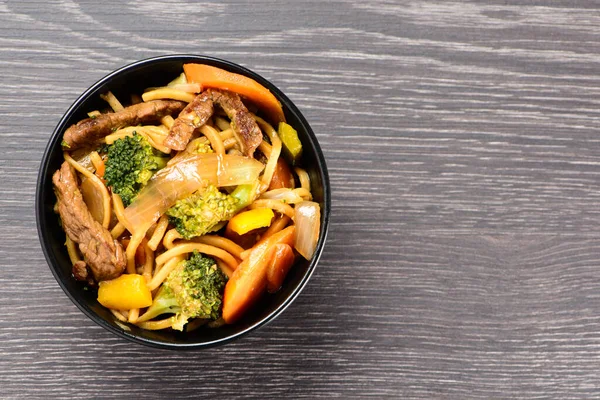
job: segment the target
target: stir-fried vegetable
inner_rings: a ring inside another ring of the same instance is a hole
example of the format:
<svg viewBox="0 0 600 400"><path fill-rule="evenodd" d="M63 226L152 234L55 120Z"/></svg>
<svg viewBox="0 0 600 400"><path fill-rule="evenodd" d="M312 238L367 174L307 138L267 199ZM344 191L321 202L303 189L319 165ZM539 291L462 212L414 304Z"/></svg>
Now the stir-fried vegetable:
<svg viewBox="0 0 600 400"><path fill-rule="evenodd" d="M154 150L150 144L140 135L134 133L133 136L127 136L116 141L107 147L108 154L105 166L104 178L114 193L119 194L124 204L129 205L139 191L145 186L156 171L162 168L166 165L168 160L167 156Z"/></svg>
<svg viewBox="0 0 600 400"><path fill-rule="evenodd" d="M294 211L294 220L296 228L294 243L294 247L302 256L308 260L312 258L319 238L320 226L320 209L319 204L311 201L305 201L296 205Z"/></svg>
<svg viewBox="0 0 600 400"><path fill-rule="evenodd" d="M145 231L179 199L184 198L201 188L210 184L218 187L239 185L252 183L257 180L260 171L264 168L262 163L256 160L241 156L231 155L226 155L220 158L214 153L194 155L161 170L140 193L132 204L125 209L125 217L132 229Z"/></svg>
<svg viewBox="0 0 600 400"><path fill-rule="evenodd" d="M280 157L277 162L275 170L273 175L268 189L270 190L282 188L294 188L295 184L293 175L287 163L284 159Z"/></svg>
<svg viewBox="0 0 600 400"><path fill-rule="evenodd" d="M288 124L284 122L280 122L278 129L278 134L282 142L283 148L285 154L294 165L301 157L303 148L298 136L297 131L293 127Z"/></svg>
<svg viewBox="0 0 600 400"><path fill-rule="evenodd" d="M220 192L213 184L206 187L185 198L177 201L166 213L170 218L171 223L173 223L181 236L186 239L203 235L211 231L213 227L220 222L229 220L235 213L238 209L237 204L237 199L230 195Z"/></svg>
<svg viewBox="0 0 600 400"><path fill-rule="evenodd" d="M277 244L272 246L269 252L270 256L269 264L267 270L267 292L272 293L277 292L281 287L286 276L293 264L295 259L294 253L292 247L287 244Z"/></svg>
<svg viewBox="0 0 600 400"><path fill-rule="evenodd" d="M81 181L80 189L83 199L87 206L94 219L100 223L102 223L104 218L104 209L103 198L102 193L98 191L94 183L91 179L85 178Z"/></svg>
<svg viewBox="0 0 600 400"><path fill-rule="evenodd" d="M229 225L232 231L233 231L239 235L242 235L255 229L269 226L274 216L273 210L266 208L258 208L239 213L236 215L229 221Z"/></svg>
<svg viewBox="0 0 600 400"><path fill-rule="evenodd" d="M242 315L264 292L267 286L267 272L271 258L269 252L272 247L277 244L283 244L292 245L294 238L295 226L290 226L271 236L253 247L248 255L237 268L226 285L225 290L223 304L223 318L226 323L232 323L239 319Z"/></svg>
<svg viewBox="0 0 600 400"><path fill-rule="evenodd" d="M152 295L146 284L145 278L137 274L125 274L112 280L100 282L98 290L98 302L108 308L118 310L126 310L147 307L152 304Z"/></svg>
<svg viewBox="0 0 600 400"><path fill-rule="evenodd" d="M214 320L220 318L223 293L227 278L217 266L213 259L198 252L194 251L188 260L181 261L170 274L155 297L154 301L145 313L137 321L144 322L163 314L176 314L171 321L173 329L181 330L190 318L197 318Z"/></svg>

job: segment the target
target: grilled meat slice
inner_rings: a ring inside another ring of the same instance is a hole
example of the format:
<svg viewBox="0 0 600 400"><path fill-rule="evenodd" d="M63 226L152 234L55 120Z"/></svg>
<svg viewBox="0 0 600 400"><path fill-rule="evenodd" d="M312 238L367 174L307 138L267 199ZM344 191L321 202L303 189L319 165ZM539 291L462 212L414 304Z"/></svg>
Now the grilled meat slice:
<svg viewBox="0 0 600 400"><path fill-rule="evenodd" d="M114 113L102 114L94 118L87 118L73 125L66 130L63 137L64 144L71 150L86 146L91 145L108 135L115 130L123 127L139 125L139 124L157 122L164 116L179 113L185 106L184 102L172 100L155 100L147 102L140 103L127 107L120 111Z"/></svg>
<svg viewBox="0 0 600 400"><path fill-rule="evenodd" d="M185 149L195 130L205 124L212 115L214 111L214 105L212 99L210 90L207 90L195 97L194 100L187 105L175 120L168 136L164 141L164 145L174 150L180 151Z"/></svg>
<svg viewBox="0 0 600 400"><path fill-rule="evenodd" d="M94 219L83 200L82 195L78 187L76 174L72 166L65 161L53 176L53 184L58 201L57 208L61 218L63 227L66 233L73 242L77 243L87 265L96 281L114 279L122 274L126 265L126 261L123 249L119 242L113 239L109 231Z"/></svg>
<svg viewBox="0 0 600 400"><path fill-rule="evenodd" d="M246 107L237 94L225 91L214 89L208 89L197 96L180 114L176 120L168 136L165 140L164 144L174 150L184 150L187 144L190 140L195 130L203 125L210 117L213 113L215 103L221 107L230 119L234 134L241 148L241 152L252 158L255 149L262 143L262 133Z"/></svg>

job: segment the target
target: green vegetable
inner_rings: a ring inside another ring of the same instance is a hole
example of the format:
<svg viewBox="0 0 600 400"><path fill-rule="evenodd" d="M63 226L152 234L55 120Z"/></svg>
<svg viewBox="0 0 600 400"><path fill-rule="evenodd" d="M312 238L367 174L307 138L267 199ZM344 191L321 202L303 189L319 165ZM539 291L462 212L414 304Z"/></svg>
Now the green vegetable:
<svg viewBox="0 0 600 400"><path fill-rule="evenodd" d="M238 201L235 197L220 192L217 187L210 185L204 189L200 190L185 198L177 201L166 213L170 218L170 222L175 225L176 230L186 239L206 234L216 225L220 222L228 220L235 214L238 209L237 205Z"/></svg>
<svg viewBox="0 0 600 400"><path fill-rule="evenodd" d="M145 186L156 171L166 166L168 157L154 149L142 136L134 132L133 136L129 136L117 140L107 148L107 153L106 168L104 177L113 192L120 195L125 206L129 205L141 189Z"/></svg>
<svg viewBox="0 0 600 400"><path fill-rule="evenodd" d="M187 81L185 73L182 72L182 73L175 78L170 82L169 82L167 86L173 86L179 84L183 84L187 83Z"/></svg>
<svg viewBox="0 0 600 400"><path fill-rule="evenodd" d="M234 191L229 195L237 199L237 210L240 210L248 206L257 198L260 183L258 180L253 183L249 184L238 185Z"/></svg>
<svg viewBox="0 0 600 400"><path fill-rule="evenodd" d="M195 140L192 147L191 152L192 154L196 154L213 153L213 150L210 144L205 142L206 141Z"/></svg>
<svg viewBox="0 0 600 400"><path fill-rule="evenodd" d="M70 148L70 145L64 140L61 141L61 146L66 148Z"/></svg>
<svg viewBox="0 0 600 400"><path fill-rule="evenodd" d="M278 128L278 134L282 142L283 148L285 154L294 165L298 161L302 154L302 145L298 137L296 130L288 124L284 122L280 122Z"/></svg>
<svg viewBox="0 0 600 400"><path fill-rule="evenodd" d="M139 320L141 322L152 319L162 314L175 314L173 329L181 330L190 318L198 318L214 320L220 318L222 306L223 294L227 278L217 266L214 259L195 251L188 260L180 262L177 266L169 275L157 294L152 304Z"/></svg>

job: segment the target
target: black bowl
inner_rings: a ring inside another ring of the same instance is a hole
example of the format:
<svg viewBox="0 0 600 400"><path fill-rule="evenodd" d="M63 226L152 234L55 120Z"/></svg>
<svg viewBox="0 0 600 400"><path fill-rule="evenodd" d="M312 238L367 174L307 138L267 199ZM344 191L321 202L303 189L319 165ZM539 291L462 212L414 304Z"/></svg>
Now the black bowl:
<svg viewBox="0 0 600 400"><path fill-rule="evenodd" d="M37 184L36 205L37 227L43 251L51 270L62 289L80 310L99 325L120 336L135 342L155 347L184 349L204 347L223 344L250 332L271 321L286 309L299 294L314 271L323 249L328 227L330 210L330 190L327 170L324 158L316 138L309 125L296 106L273 84L250 70L230 62L205 56L183 55L169 55L139 61L119 69L103 78L82 94L67 111L56 127L50 139L42 160ZM98 95L110 90L119 98L127 98L131 92L140 93L144 88L163 85L182 71L183 64L191 62L204 63L250 77L268 88L282 103L287 121L297 130L304 149L302 163L310 175L314 200L320 204L322 215L320 236L314 257L309 261L302 259L291 269L281 290L275 294L267 296L247 315L237 323L213 329L203 328L188 333L170 331L147 331L128 324L124 324L115 319L111 312L97 302L95 290L86 290L84 285L74 279L71 274L72 267L65 246L65 235L59 224L59 219L53 208L56 201L52 185L52 175L60 166L63 161L61 143L64 131L71 125L88 116L86 112L106 106Z"/></svg>

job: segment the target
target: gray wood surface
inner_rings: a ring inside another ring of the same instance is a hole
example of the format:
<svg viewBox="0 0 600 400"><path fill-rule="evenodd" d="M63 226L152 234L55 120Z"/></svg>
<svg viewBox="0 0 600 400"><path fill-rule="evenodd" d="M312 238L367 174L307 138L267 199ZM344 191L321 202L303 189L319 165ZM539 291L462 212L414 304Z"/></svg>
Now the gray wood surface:
<svg viewBox="0 0 600 400"><path fill-rule="evenodd" d="M591 398L600 396L600 81L600 12L592 1L327 1L187 2L183 0L83 1L0 0L0 355L0 398L124 398L128 396L150 398L246 397L251 398ZM240 63L269 78L296 102L316 131L329 165L333 197L331 232L320 264L304 292L280 318L249 336L221 348L183 353L151 349L124 341L95 325L69 301L51 275L38 243L33 206L38 165L50 133L66 109L87 87L107 73L134 60L169 53L207 54Z"/></svg>

